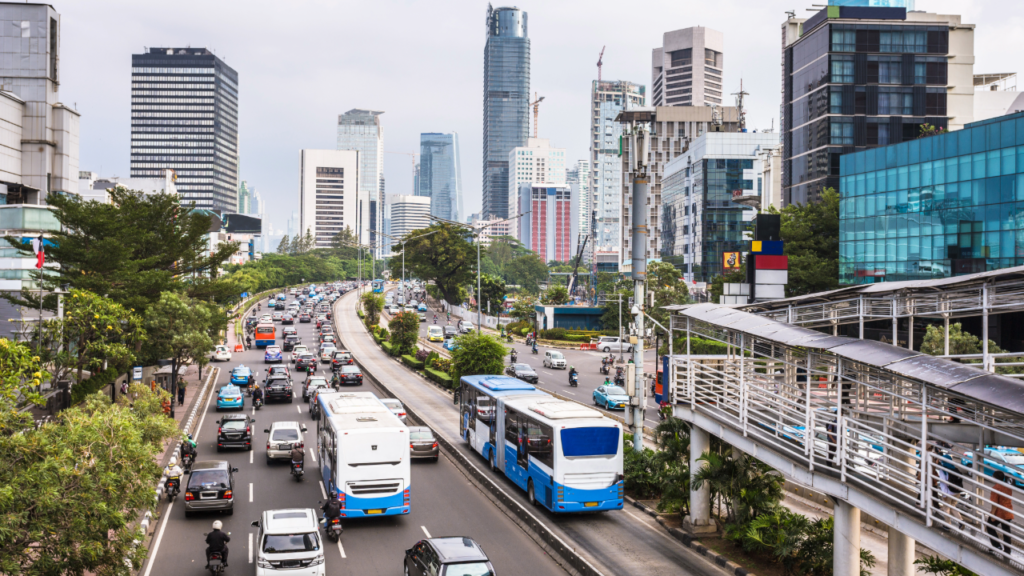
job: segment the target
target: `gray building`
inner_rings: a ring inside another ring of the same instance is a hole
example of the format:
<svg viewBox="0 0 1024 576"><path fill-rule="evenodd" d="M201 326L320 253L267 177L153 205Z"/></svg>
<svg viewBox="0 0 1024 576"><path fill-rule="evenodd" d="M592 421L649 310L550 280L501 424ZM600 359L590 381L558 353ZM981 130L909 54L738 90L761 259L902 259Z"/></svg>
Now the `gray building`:
<svg viewBox="0 0 1024 576"><path fill-rule="evenodd" d="M462 204L461 167L458 134L454 133L421 133L420 158L417 181L417 196L426 196L431 198L431 214L437 217L459 222L465 216Z"/></svg>
<svg viewBox="0 0 1024 576"><path fill-rule="evenodd" d="M645 86L627 81L596 81L592 82L590 151L591 155L589 190L590 208L585 214L593 219L592 226L588 228L593 230L592 246L594 250L609 253L618 253L620 241L622 171L619 144L622 127L617 118L621 111L645 106Z"/></svg>
<svg viewBox="0 0 1024 576"><path fill-rule="evenodd" d="M529 132L530 46L527 27L527 13L515 7L492 8L489 4L486 22L487 39L484 57L484 81L482 214L486 217L493 215L506 219L509 215L509 154L514 148L526 145Z"/></svg>
<svg viewBox="0 0 1024 576"><path fill-rule="evenodd" d="M358 226L353 229L360 243L376 243L379 239L376 232L382 229L383 211L384 195L383 164L384 159L383 140L383 127L380 121L383 111L354 109L338 116L337 139L337 150L354 150L359 152L359 170L357 218ZM379 247L376 252L379 258L381 253Z"/></svg>
<svg viewBox="0 0 1024 576"><path fill-rule="evenodd" d="M162 176L164 169L173 169L178 176L177 187L184 202L195 202L197 208L236 211L238 204L239 168L238 143L238 73L206 48L150 48L145 54L132 54L132 106L131 110L132 140L130 172L133 179Z"/></svg>
<svg viewBox="0 0 1024 576"><path fill-rule="evenodd" d="M708 28L698 26L664 33L662 46L652 50L652 106L701 106L722 105L724 68L724 33Z"/></svg>

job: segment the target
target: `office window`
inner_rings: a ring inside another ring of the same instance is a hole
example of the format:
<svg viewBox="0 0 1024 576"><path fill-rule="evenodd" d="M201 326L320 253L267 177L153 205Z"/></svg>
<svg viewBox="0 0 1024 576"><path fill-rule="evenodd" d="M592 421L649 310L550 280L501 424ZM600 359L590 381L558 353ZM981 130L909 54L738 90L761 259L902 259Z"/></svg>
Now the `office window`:
<svg viewBox="0 0 1024 576"><path fill-rule="evenodd" d="M943 85L947 84L947 67L945 62L928 62L926 65L926 83Z"/></svg>
<svg viewBox="0 0 1024 576"><path fill-rule="evenodd" d="M830 94L829 113L834 114L843 114L843 93L838 90L832 90Z"/></svg>
<svg viewBox="0 0 1024 576"><path fill-rule="evenodd" d="M854 79L854 63L852 57L833 56L831 66L831 82L836 83L853 83Z"/></svg>
<svg viewBox="0 0 1024 576"><path fill-rule="evenodd" d="M878 115L913 115L913 95L909 93L880 93L878 104Z"/></svg>
<svg viewBox="0 0 1024 576"><path fill-rule="evenodd" d="M930 92L926 94L925 105L925 114L929 116L946 116L947 112L946 99L948 94L942 93L932 93Z"/></svg>
<svg viewBox="0 0 1024 576"><path fill-rule="evenodd" d="M880 61L878 64L878 83L883 84L898 84L902 82L902 77L901 75L902 67L900 62L891 62Z"/></svg>
<svg viewBox="0 0 1024 576"><path fill-rule="evenodd" d="M871 123L866 126L866 141L867 145L887 145L890 143L889 130L889 125L885 124Z"/></svg>
<svg viewBox="0 0 1024 576"><path fill-rule="evenodd" d="M837 52L854 52L856 49L856 32L853 30L848 30L832 29L832 51Z"/></svg>
<svg viewBox="0 0 1024 576"><path fill-rule="evenodd" d="M851 119L843 118L832 118L830 129L830 145L854 145L854 127Z"/></svg>

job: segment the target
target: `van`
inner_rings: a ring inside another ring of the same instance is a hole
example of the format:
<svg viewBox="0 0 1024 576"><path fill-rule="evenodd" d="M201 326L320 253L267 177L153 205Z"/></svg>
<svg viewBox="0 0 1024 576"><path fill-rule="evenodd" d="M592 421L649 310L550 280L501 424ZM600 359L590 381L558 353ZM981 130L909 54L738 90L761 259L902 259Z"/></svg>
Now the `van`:
<svg viewBox="0 0 1024 576"><path fill-rule="evenodd" d="M444 339L444 332L441 326L436 325L432 325L427 329L428 339L431 342L442 342Z"/></svg>
<svg viewBox="0 0 1024 576"><path fill-rule="evenodd" d="M324 545L319 533L319 527L316 514L312 509L281 509L264 511L259 520L252 522L252 526L259 529L256 542L257 576L267 576L275 574L287 574L291 576L325 576Z"/></svg>

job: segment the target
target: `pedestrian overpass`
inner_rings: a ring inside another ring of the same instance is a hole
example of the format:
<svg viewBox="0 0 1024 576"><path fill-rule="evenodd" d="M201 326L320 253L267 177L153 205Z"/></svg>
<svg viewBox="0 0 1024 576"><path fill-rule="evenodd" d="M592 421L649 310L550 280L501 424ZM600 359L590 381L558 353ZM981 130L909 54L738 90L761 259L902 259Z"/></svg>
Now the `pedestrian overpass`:
<svg viewBox="0 0 1024 576"><path fill-rule="evenodd" d="M989 526L993 469L1000 469L1021 483L1008 485L1018 517L1024 506L1024 454L1010 450L991 449L984 460L989 476L976 467L976 452L989 446L1024 447L1024 382L950 360L879 342L833 335L778 321L780 308L792 319L792 302L763 316L721 304L670 306L672 336L694 336L727 344L727 354L713 358L680 352L671 357L671 396L675 415L691 423L691 471L702 465L695 459L709 447L709 433L770 465L791 480L830 495L835 501L835 576L858 576L861 509L889 527L889 575L914 575L914 540L985 576L1024 574L1024 524ZM686 524L698 533L712 528L707 485L700 491L691 491L691 516ZM995 530L999 540L1009 540L1008 552L993 551L986 529ZM940 472L945 472L946 485L961 495L943 500L939 484ZM863 297L845 298L844 306L864 310Z"/></svg>

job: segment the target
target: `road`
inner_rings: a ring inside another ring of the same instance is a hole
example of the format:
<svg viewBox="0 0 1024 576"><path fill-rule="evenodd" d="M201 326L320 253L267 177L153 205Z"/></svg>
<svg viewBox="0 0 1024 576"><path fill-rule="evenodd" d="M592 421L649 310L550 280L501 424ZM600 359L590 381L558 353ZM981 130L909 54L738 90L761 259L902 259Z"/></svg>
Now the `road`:
<svg viewBox="0 0 1024 576"><path fill-rule="evenodd" d="M723 570L670 537L666 531L651 518L628 506L624 510L603 512L599 514L555 515L529 505L525 493L502 475L486 470L486 464L480 455L473 453L459 436L458 409L452 402L452 397L387 356L372 340L355 314L356 296L348 293L335 304L336 322L341 338L355 358L370 367L374 375L379 379L412 410L417 412L437 434L442 435L487 473L503 490L525 507L534 511L535 516L607 575L641 574L645 576L712 575L720 576L726 574Z"/></svg>
<svg viewBox="0 0 1024 576"><path fill-rule="evenodd" d="M209 531L213 520L220 519L231 536L228 574L255 574L253 547L256 529L249 526L264 510L284 508L315 508L324 497L315 461L315 427L300 393L301 374L295 373L295 403L271 403L254 412L249 398L245 398L245 409L255 417L254 451L216 452L217 418L215 393L202 409L197 437L199 460L226 460L239 471L235 474L234 501L235 513L230 516L212 513L185 519L181 496L167 508L161 518L143 576L173 576L202 573L205 563L204 533ZM497 573L530 576L564 575L564 570L467 480L449 459L442 457L437 463L413 462L410 515L346 521L340 545L325 540L326 574L401 575L404 550L426 536L470 536L480 543L494 564ZM287 464L267 465L264 455L268 427L275 421L293 421L307 424L306 477L301 483L292 480ZM230 380L230 369L242 363L260 372L258 383L266 376L262 349L233 354L232 361L222 364L217 389ZM301 339L308 345L315 344L314 324L296 324ZM368 383L361 388L381 393Z"/></svg>

